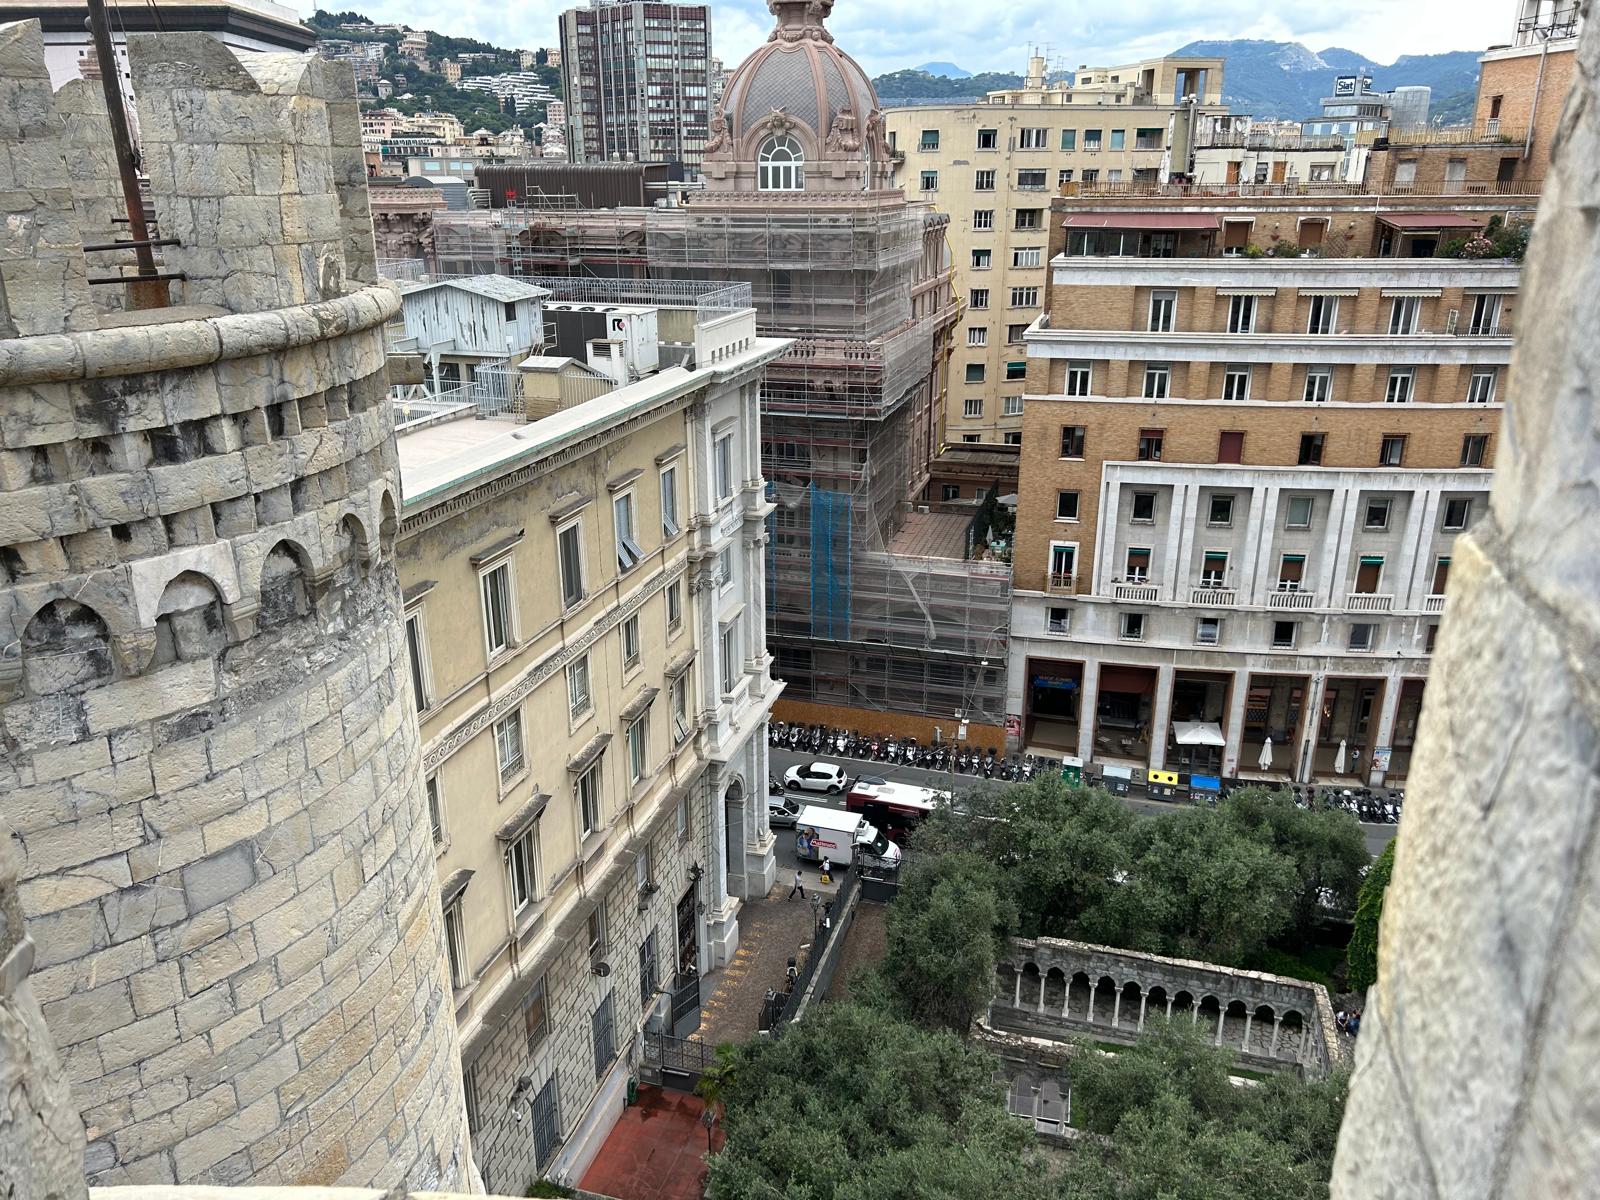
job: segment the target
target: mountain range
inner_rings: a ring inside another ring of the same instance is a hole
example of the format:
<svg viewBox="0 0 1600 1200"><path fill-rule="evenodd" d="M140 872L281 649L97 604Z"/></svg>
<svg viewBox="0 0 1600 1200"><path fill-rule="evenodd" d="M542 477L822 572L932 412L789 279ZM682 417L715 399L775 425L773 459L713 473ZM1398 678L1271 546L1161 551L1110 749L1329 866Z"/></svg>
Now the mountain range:
<svg viewBox="0 0 1600 1200"><path fill-rule="evenodd" d="M1223 99L1233 111L1261 118L1307 119L1320 113L1319 100L1330 93L1336 75L1363 73L1371 75L1380 91L1407 84L1432 88L1431 115L1450 123L1467 119L1472 113L1478 70L1479 51L1459 51L1428 55L1403 55L1387 66L1337 46L1315 52L1296 42L1238 39L1190 42L1175 54L1225 58ZM941 62L889 73L873 81L888 105L979 97L987 91L1021 86L1021 76L995 72L971 75L955 65Z"/></svg>

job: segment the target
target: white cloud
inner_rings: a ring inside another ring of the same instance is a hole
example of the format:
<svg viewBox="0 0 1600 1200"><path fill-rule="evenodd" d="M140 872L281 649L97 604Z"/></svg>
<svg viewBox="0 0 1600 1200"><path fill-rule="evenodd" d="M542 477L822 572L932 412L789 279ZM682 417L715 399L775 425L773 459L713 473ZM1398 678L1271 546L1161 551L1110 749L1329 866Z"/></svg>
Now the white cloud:
<svg viewBox="0 0 1600 1200"><path fill-rule="evenodd" d="M1305 0L1280 0L1265 7L1257 0L1002 0L931 5L924 0L838 0L830 25L840 44L874 74L931 61L951 61L969 70L1022 71L1031 46L1046 46L1052 59L1066 66L1107 65L1167 53L1192 40L1242 38L1301 41L1314 51L1337 45L1386 63L1401 55L1477 49L1509 39L1512 16L1507 0L1416 0L1399 6L1385 0L1349 0L1339 7ZM515 6L474 0L338 0L329 6L354 9L374 18L520 48L558 44L558 14L574 4L560 0L528 0ZM715 51L731 67L763 41L772 23L763 0L725 0L711 5ZM300 0L300 10L308 16L316 7Z"/></svg>

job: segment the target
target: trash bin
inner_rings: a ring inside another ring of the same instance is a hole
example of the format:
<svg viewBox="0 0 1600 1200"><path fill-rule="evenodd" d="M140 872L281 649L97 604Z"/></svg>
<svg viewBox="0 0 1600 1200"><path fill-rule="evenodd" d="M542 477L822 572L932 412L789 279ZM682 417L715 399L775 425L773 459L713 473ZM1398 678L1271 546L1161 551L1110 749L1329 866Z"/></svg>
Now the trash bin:
<svg viewBox="0 0 1600 1200"><path fill-rule="evenodd" d="M626 1089L626 1105L631 1106L637 1102L638 1096L638 1078L631 1075L628 1079Z"/></svg>

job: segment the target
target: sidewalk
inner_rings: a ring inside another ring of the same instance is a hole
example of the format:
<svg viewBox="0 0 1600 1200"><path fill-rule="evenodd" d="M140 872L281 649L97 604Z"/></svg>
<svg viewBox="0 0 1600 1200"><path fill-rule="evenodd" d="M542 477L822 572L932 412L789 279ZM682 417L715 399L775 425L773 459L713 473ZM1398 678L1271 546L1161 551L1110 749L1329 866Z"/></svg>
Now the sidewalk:
<svg viewBox="0 0 1600 1200"><path fill-rule="evenodd" d="M809 900L787 900L793 873L780 872L781 880L764 899L746 901L740 912L740 945L731 964L708 977L705 985L714 988L703 1000L701 1027L690 1039L716 1045L725 1042L744 1043L755 1036L767 989L781 991L785 985L788 958L802 959L802 947L809 946L814 932L813 911ZM816 880L815 872L806 871L808 880Z"/></svg>

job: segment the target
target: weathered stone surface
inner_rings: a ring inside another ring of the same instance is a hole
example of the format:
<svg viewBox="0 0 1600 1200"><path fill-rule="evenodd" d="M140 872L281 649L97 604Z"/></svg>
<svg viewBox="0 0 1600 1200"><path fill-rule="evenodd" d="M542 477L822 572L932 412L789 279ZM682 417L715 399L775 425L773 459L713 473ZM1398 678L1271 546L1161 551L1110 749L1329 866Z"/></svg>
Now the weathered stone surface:
<svg viewBox="0 0 1600 1200"><path fill-rule="evenodd" d="M17 868L8 830L0 823L0 1193L14 1200L79 1200L87 1195L82 1170L85 1140L83 1124L69 1094L68 1082L27 977L33 960L32 945L24 936L22 913L15 891ZM85 1000L82 1018L111 1023L121 1018L116 989ZM0 72L7 66L3 40L0 36Z"/></svg>
<svg viewBox="0 0 1600 1200"><path fill-rule="evenodd" d="M1600 1119L1593 1076L1600 1057L1600 837L1600 604L1600 561L1592 552L1600 517L1600 413L1591 381L1600 371L1600 350L1590 333L1600 315L1600 29L1586 28L1529 261L1514 369L1520 382L1497 467L1491 515L1455 544L1449 613L1435 656L1381 935L1379 982L1369 999L1333 1182L1334 1197L1512 1198L1590 1196L1600 1175Z"/></svg>

